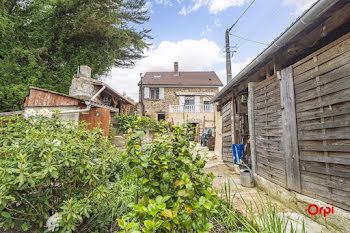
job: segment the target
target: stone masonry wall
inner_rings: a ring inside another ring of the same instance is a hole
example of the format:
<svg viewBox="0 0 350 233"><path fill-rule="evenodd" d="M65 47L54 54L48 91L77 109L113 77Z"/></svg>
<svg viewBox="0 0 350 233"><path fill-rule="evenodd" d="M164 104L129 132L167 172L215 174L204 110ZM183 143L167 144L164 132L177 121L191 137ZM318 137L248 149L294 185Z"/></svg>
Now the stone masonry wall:
<svg viewBox="0 0 350 233"><path fill-rule="evenodd" d="M218 91L218 87L209 87L205 88L197 87L164 87L164 99L155 100L153 99L144 99L144 102L146 115L148 115L152 118L156 120L157 120L157 113L162 112L166 113L165 114L166 121L171 121L170 117L169 116L169 105L179 105L179 96L176 95L176 92L213 92L217 93ZM203 104L203 101L204 97L207 97L212 98L213 96L200 96L200 104Z"/></svg>

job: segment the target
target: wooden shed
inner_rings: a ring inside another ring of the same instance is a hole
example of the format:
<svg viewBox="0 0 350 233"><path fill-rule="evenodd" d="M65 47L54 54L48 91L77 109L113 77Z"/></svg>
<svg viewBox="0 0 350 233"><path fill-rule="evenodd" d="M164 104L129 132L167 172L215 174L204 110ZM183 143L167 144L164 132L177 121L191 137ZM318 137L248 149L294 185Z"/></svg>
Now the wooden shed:
<svg viewBox="0 0 350 233"><path fill-rule="evenodd" d="M48 90L43 89L34 87L31 87L29 95L26 98L24 105L25 109L31 109L36 110L43 109L47 109L52 112L56 110L60 111L59 117L65 120L85 121L88 125L88 130L97 127L103 129L105 136L108 136L109 132L109 128L110 118L111 112L116 112L119 110L114 108L106 106L91 102L87 102L81 99Z"/></svg>
<svg viewBox="0 0 350 233"><path fill-rule="evenodd" d="M223 139L223 160L229 164L233 164L232 153L232 144L243 143L251 150L246 154L255 174L285 188L329 203L346 210L350 210L350 54L350 2L344 0L326 1L319 0L302 15L220 91L211 101L220 103L221 108ZM248 94L248 102L243 101Z"/></svg>
<svg viewBox="0 0 350 233"><path fill-rule="evenodd" d="M113 113L118 114L127 114L128 106L132 106L135 104L125 97L121 95L107 84L98 80L90 79L91 69L87 66L80 66L78 76L73 77L72 84L70 88L70 95L61 94L53 91L35 87L30 87L30 94L26 97L24 105L25 109L32 109L36 110L45 108L51 111L60 110L59 117L67 120L84 121L88 123L88 129L98 127L103 129L105 136L108 136L111 117Z"/></svg>

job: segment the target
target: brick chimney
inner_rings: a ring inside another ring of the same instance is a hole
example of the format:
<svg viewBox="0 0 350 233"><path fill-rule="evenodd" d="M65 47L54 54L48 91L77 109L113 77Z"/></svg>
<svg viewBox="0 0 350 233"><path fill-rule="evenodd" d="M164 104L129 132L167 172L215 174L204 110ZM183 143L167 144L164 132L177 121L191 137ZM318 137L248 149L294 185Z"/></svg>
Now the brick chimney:
<svg viewBox="0 0 350 233"><path fill-rule="evenodd" d="M178 75L179 73L179 67L178 62L174 62L174 75Z"/></svg>

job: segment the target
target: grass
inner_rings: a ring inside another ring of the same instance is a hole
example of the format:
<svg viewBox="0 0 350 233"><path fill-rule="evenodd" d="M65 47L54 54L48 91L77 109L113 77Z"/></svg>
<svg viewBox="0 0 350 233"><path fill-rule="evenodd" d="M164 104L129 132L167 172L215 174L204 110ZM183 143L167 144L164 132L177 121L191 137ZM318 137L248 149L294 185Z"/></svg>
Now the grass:
<svg viewBox="0 0 350 233"><path fill-rule="evenodd" d="M278 213L277 206L272 203L269 197L265 198L259 194L257 200L253 200L253 202L250 206L245 200L241 193L237 190L235 193L231 194L231 182L226 183L221 191L221 197L224 199L220 200L219 213L212 217L215 227L215 232L249 232L256 233L260 232L277 233L306 233L304 221L302 223L301 232L298 228L299 220L295 221L283 213ZM233 200L238 195L242 201L246 210L246 216L234 209Z"/></svg>

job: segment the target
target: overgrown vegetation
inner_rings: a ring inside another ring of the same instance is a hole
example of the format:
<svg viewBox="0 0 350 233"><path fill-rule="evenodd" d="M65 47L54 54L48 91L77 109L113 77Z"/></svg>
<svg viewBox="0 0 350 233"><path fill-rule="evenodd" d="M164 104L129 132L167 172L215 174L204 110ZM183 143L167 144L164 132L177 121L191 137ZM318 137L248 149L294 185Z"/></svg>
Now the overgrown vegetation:
<svg viewBox="0 0 350 233"><path fill-rule="evenodd" d="M152 119L148 117L144 116L141 117L136 115L117 115L116 117L118 120L118 130L123 132L126 133L132 133L132 131L144 131L148 130L153 133L156 132L167 132L171 129L170 124L164 121L155 121Z"/></svg>
<svg viewBox="0 0 350 233"><path fill-rule="evenodd" d="M106 141L101 130L96 129L91 132L86 129L84 124L77 125L72 122L65 122L55 117L33 116L24 119L20 117L0 120L0 176L1 180L0 189L0 225L4 230L15 227L16 231L44 232L46 229L59 232L106 232L116 226L115 220L127 211L127 204L136 196L135 179L133 174L125 163L123 157L110 142Z"/></svg>
<svg viewBox="0 0 350 233"><path fill-rule="evenodd" d="M286 216L278 212L268 199L260 198L254 209L250 204L246 203L240 193L232 193L229 182L221 192L222 199L218 199L216 192L212 189L213 174L205 174L204 167L207 161L194 152L195 145L189 143L188 138L193 130L188 126L174 127L172 134L167 133L168 128L161 129L152 144L142 144L143 129L144 123L150 121L140 117L124 118L128 119L128 143L125 152L119 152L103 135L101 130L95 129L91 132L87 130L85 123L64 122L45 110L35 114L28 109L25 118L19 117L0 120L0 229L14 228L16 232L28 231L33 232L143 232L247 232L296 233L296 224ZM248 219L237 211L231 201L236 198L242 198L248 214Z"/></svg>
<svg viewBox="0 0 350 233"><path fill-rule="evenodd" d="M89 65L92 69L93 78L97 78L109 71L112 66L125 67L133 65L134 61L142 57L144 49L148 47L149 31L142 29L141 25L148 21L148 10L144 0L64 0L2 0L0 6L0 111L12 111L20 109L29 90L29 86L36 86L67 94L73 76L76 72L79 65Z"/></svg>
<svg viewBox="0 0 350 233"><path fill-rule="evenodd" d="M120 227L126 232L134 232L138 230L145 232L207 232L213 227L209 217L211 214L216 213L216 208L218 204L215 193L212 188L213 174L207 175L204 171L205 162L200 155L194 156L191 151L194 150L187 139L188 134L191 132L188 125L183 127L174 127L172 136L165 134L160 134L151 145L145 145L141 147L139 143L141 139L142 132L133 130L129 135L127 149L130 167L135 167L137 173L138 191L138 196L135 203L130 204L131 211L121 219L118 220ZM141 123L141 117L132 126L137 129L137 125Z"/></svg>
<svg viewBox="0 0 350 233"><path fill-rule="evenodd" d="M278 233L306 233L304 222L304 220L292 219L283 213L278 212L277 206L271 202L269 196L264 197L259 194L257 199L253 199L253 203L247 203L241 193L238 191L232 194L231 191L231 183L229 180L224 186L221 192L222 199L219 214L214 217L217 224L225 228L227 232L244 230L244 232L255 233L265 232ZM236 198L240 199L243 203L246 213L246 217L238 213L232 202ZM237 189L237 185L233 182L233 183Z"/></svg>

